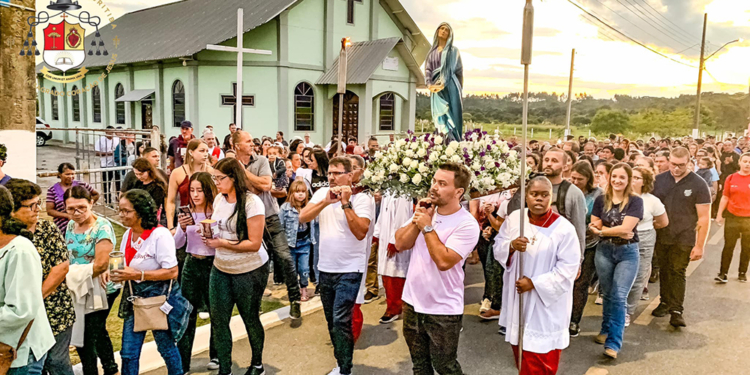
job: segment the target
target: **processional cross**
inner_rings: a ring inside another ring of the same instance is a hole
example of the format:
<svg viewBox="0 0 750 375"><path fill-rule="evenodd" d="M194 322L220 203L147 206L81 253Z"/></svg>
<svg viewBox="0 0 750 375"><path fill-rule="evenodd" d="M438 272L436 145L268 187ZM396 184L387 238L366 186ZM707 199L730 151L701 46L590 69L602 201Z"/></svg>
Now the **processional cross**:
<svg viewBox="0 0 750 375"><path fill-rule="evenodd" d="M231 100L227 100L226 105L234 105L234 114L235 118L234 122L239 130L242 128L242 109L246 102L246 98L252 98L247 101L252 105L254 104L254 97L243 96L243 56L245 53L266 55L271 55L273 51L243 48L243 36L244 32L243 19L244 12L242 8L237 8L237 47L217 45L207 45L208 50L228 52L233 52L237 53L237 82L235 85L233 104ZM225 104L225 96L222 96L222 104Z"/></svg>

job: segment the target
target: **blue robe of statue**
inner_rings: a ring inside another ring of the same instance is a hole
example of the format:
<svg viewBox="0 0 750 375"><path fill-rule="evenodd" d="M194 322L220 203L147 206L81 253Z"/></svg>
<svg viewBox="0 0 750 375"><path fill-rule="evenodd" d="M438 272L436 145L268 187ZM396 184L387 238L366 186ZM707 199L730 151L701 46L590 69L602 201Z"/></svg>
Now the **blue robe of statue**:
<svg viewBox="0 0 750 375"><path fill-rule="evenodd" d="M463 136L463 112L462 107L463 69L460 54L457 48L453 46L453 32L448 23L442 23L435 33L433 45L428 54L425 72L427 86L443 83L444 87L439 93L431 93L431 109L434 123L438 131L447 134L447 141L453 140L460 141ZM445 25L450 29L450 35L442 52L438 50L438 30Z"/></svg>

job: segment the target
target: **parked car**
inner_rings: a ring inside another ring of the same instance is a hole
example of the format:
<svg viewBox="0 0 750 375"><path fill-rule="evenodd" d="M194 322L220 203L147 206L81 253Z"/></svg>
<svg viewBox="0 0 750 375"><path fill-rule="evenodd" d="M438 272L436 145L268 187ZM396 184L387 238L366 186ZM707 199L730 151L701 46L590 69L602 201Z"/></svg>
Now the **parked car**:
<svg viewBox="0 0 750 375"><path fill-rule="evenodd" d="M52 131L47 129L50 129L50 125L40 118L36 116L36 143L37 147L46 145L46 142L52 138Z"/></svg>

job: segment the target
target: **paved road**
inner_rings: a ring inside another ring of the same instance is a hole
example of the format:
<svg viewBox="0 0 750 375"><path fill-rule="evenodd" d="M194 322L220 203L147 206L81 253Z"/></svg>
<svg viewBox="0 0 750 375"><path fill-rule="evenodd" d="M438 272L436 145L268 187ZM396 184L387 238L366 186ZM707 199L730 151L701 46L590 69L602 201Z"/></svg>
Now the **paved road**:
<svg viewBox="0 0 750 375"><path fill-rule="evenodd" d="M631 326L626 330L624 346L617 361L605 360L601 355L603 347L592 342L601 322L601 307L594 304L592 299L586 309L580 337L572 339L571 346L563 352L559 374L635 375L649 374L746 374L750 365L746 341L750 334L750 285L736 282L737 253L728 285L716 285L712 280L717 271L723 241L720 229L713 228L705 262L691 264L685 315L689 327L679 330L673 329L668 323L668 318L652 319L649 313L656 305L655 301L642 302ZM268 374L326 374L335 364L322 310L305 317L301 328L291 328L287 322L266 332L264 362ZM482 292L481 265L467 266L465 327L460 340L459 359L466 374L516 374L510 347L497 332L497 321L485 322L478 318L478 305ZM354 362L354 374L411 374L409 353L401 332L402 321L386 326L377 323L386 306L382 298L364 307L365 324L361 338L355 347ZM234 374L243 374L250 361L250 351L247 339L234 343ZM191 373L206 374L207 352L196 356ZM150 373L154 375L166 374L165 368ZM657 284L651 284L652 296L658 289Z"/></svg>

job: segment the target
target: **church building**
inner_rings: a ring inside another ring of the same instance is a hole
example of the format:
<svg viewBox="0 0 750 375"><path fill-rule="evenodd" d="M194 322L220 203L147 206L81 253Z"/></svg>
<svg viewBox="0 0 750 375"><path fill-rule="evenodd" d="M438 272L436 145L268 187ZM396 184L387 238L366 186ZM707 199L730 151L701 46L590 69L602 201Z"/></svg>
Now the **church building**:
<svg viewBox="0 0 750 375"><path fill-rule="evenodd" d="M242 106L243 128L256 137L283 131L287 140L309 133L313 142L325 144L337 131L339 98L337 93L338 59L342 37L350 37L353 45L348 49L347 92L344 97L343 131L345 136L357 136L361 144L371 135L386 141L389 135L414 128L417 89L427 87L421 68L431 44L398 0L184 0L126 14L100 30L110 56L88 56L83 65L90 71L82 81L65 84L45 80L38 65L37 75L40 86L53 91L75 91L95 81L106 69L111 60L116 58L113 68L102 84L88 92L73 96L55 96L39 92L39 116L56 128L103 128L110 126L145 130L156 124L167 137L177 135L182 120L191 120L196 135L211 124L222 139L235 119L235 106ZM237 53L208 50L207 45L237 46L237 8L244 9L244 48L272 51L270 55L244 54L243 72L244 90L237 91Z"/></svg>

